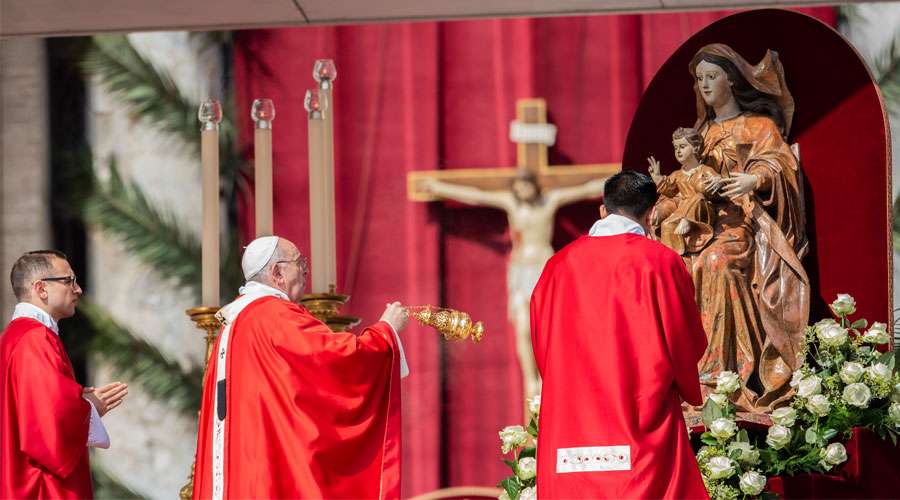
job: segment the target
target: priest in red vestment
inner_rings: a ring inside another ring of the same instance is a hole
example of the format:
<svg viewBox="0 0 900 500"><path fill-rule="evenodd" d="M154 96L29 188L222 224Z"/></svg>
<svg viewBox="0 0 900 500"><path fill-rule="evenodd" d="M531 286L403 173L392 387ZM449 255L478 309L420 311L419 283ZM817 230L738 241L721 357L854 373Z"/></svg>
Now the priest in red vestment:
<svg viewBox="0 0 900 500"><path fill-rule="evenodd" d="M109 448L109 438L99 417L120 404L127 393L127 386L118 382L98 388L84 388L76 382L71 364L59 338L58 320L72 316L82 291L64 254L53 250L27 252L15 262L10 275L14 293L18 301L10 323L0 336L0 499L46 498L59 499L85 499L93 496L87 447Z"/></svg>
<svg viewBox="0 0 900 500"><path fill-rule="evenodd" d="M537 459L537 497L544 500L566 498L708 498L682 416L681 401L696 405L702 404L697 365L707 344L690 277L680 256L665 246L648 238L648 223L657 196L655 184L647 175L626 170L606 180L601 218L587 236L579 238L550 258L532 295L531 316L534 354L543 380Z"/></svg>
<svg viewBox="0 0 900 500"><path fill-rule="evenodd" d="M308 264L292 242L273 236L255 239L246 249L241 262L247 282L236 299L217 313L223 324L207 369L200 419L193 495L194 499L253 498L351 498L388 499L400 496L400 378L408 372L397 332L407 325L408 313L397 302L388 305L380 321L357 334L332 331L298 303L303 294Z"/></svg>

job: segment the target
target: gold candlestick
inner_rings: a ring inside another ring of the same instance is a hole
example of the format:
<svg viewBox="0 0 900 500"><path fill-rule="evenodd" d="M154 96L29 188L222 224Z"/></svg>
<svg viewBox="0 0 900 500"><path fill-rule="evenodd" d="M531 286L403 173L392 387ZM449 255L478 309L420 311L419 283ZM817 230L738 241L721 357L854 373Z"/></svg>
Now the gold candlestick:
<svg viewBox="0 0 900 500"><path fill-rule="evenodd" d="M422 306L411 306L406 308L414 318L424 325L434 327L447 340L455 340L460 341L469 338L476 343L483 339L484 329L481 320L473 323L468 313L448 308L439 308L429 305Z"/></svg>
<svg viewBox="0 0 900 500"><path fill-rule="evenodd" d="M197 328L205 332L206 350L204 374L207 369L212 350L215 344L221 324L216 315L219 309L218 307L211 307L202 306L193 308L186 311L191 320L195 322ZM193 489L196 461L196 456L195 456L188 482L179 492L179 498L182 500L191 500L193 493Z"/></svg>
<svg viewBox="0 0 900 500"><path fill-rule="evenodd" d="M308 309L313 316L325 323L335 332L345 332L359 324L360 319L355 317L345 316L340 315L340 308L349 300L350 296L336 293L334 285L331 285L328 293L316 293L306 294L301 300L302 305Z"/></svg>

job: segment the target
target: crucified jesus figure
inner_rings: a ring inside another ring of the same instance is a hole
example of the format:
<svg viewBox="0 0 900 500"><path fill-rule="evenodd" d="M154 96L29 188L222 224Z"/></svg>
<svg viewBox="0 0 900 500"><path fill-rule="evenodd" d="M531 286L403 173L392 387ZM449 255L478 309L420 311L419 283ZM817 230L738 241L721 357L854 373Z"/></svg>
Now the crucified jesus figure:
<svg viewBox="0 0 900 500"><path fill-rule="evenodd" d="M602 195L605 179L596 179L577 186L555 188L543 192L535 175L526 170L520 170L507 191L491 191L430 179L423 181L423 189L435 197L457 201L472 205L497 208L506 211L510 227L512 245L507 274L508 304L508 315L515 328L517 353L523 377L523 388L528 399L540 393L541 381L532 352L530 325L530 298L545 264L554 252L551 244L556 211L562 206Z"/></svg>

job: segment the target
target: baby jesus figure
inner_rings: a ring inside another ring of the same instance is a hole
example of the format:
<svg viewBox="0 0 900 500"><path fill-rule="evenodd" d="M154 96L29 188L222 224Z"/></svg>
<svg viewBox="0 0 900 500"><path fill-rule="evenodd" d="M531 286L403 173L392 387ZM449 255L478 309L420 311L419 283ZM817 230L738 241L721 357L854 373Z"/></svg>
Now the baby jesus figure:
<svg viewBox="0 0 900 500"><path fill-rule="evenodd" d="M711 167L700 163L700 153L703 149L703 138L695 128L679 128L672 134L675 159L681 164L681 168L668 176L660 175L660 163L651 156L648 160L650 165L648 171L656 184L660 198L657 204L658 221L662 221L659 225L659 240L683 256L699 253L709 242L713 235L713 227L715 220L715 210L710 199L712 194L707 186L707 180L718 178L719 174Z"/></svg>

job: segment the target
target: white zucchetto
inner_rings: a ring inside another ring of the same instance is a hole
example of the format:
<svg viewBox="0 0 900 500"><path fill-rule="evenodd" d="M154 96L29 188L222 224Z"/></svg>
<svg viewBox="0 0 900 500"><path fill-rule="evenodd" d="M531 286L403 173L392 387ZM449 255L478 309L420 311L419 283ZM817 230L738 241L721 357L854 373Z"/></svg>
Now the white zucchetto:
<svg viewBox="0 0 900 500"><path fill-rule="evenodd" d="M254 276L266 266L276 251L279 237L275 236L265 236L253 240L245 249L241 263L244 277L247 281Z"/></svg>

